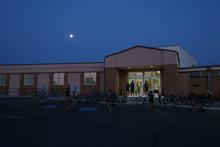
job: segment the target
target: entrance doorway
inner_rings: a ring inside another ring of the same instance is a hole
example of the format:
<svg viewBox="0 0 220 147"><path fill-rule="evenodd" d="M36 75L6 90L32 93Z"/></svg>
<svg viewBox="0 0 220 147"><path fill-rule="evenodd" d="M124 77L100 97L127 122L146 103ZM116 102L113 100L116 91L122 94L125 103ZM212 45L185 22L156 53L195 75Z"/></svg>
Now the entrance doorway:
<svg viewBox="0 0 220 147"><path fill-rule="evenodd" d="M145 95L143 91L143 86L146 80L148 84L148 92L152 90L155 94L157 94L161 92L161 72L159 71L146 71L144 72L129 72L128 75L128 79L129 85L133 80L135 84L135 95L138 96L143 96ZM139 86L140 88L138 91Z"/></svg>

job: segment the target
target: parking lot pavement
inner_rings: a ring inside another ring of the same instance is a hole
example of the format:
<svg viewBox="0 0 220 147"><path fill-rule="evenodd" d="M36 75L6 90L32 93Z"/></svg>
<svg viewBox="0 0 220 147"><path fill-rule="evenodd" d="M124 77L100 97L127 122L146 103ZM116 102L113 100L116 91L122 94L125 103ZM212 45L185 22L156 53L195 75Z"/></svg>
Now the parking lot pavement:
<svg viewBox="0 0 220 147"><path fill-rule="evenodd" d="M107 106L103 104L69 104L64 101L52 100L51 99L44 101L39 99L37 100L23 100L9 103L4 107L0 107L0 147L5 147L30 146L34 147L45 146L53 147L64 146L80 146L85 147L89 146L100 147L106 146L115 147L119 147L123 146L130 147L136 146L140 147L173 146L198 146L219 145L218 138L220 118L219 111L193 112L188 109L184 109L180 108L176 111L172 111L161 107L157 107L153 110L150 109L141 105L125 105ZM29 103L33 107L26 107Z"/></svg>

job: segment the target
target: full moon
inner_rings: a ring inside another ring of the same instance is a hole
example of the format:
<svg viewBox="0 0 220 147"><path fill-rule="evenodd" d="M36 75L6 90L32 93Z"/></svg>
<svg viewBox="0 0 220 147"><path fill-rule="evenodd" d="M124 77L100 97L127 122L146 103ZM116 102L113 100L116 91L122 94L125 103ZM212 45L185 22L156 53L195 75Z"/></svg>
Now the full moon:
<svg viewBox="0 0 220 147"><path fill-rule="evenodd" d="M69 34L69 37L72 38L75 36L73 34Z"/></svg>

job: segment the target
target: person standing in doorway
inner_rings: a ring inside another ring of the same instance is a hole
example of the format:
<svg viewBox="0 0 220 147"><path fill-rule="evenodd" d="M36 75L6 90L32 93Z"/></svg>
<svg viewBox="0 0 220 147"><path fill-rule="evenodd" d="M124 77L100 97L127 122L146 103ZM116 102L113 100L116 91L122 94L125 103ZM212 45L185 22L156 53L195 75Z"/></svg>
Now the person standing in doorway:
<svg viewBox="0 0 220 147"><path fill-rule="evenodd" d="M135 87L134 82L132 79L132 82L130 84L131 96L132 97L134 97L134 85Z"/></svg>
<svg viewBox="0 0 220 147"><path fill-rule="evenodd" d="M137 97L141 96L140 95L141 86L140 88L140 82L137 81L136 86Z"/></svg>
<svg viewBox="0 0 220 147"><path fill-rule="evenodd" d="M143 86L143 90L146 98L148 97L148 81L146 80Z"/></svg>

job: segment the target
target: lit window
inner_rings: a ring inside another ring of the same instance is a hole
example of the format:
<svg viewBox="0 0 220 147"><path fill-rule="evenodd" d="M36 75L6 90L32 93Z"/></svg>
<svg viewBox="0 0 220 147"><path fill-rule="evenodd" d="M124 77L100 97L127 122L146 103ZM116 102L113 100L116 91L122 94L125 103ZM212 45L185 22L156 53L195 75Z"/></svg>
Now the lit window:
<svg viewBox="0 0 220 147"><path fill-rule="evenodd" d="M59 86L63 86L64 84L64 73L54 73L53 76L53 85Z"/></svg>
<svg viewBox="0 0 220 147"><path fill-rule="evenodd" d="M0 74L0 86L5 86L6 84L6 74Z"/></svg>
<svg viewBox="0 0 220 147"><path fill-rule="evenodd" d="M34 75L32 74L24 74L24 86L33 86L34 84Z"/></svg>
<svg viewBox="0 0 220 147"><path fill-rule="evenodd" d="M96 73L94 72L90 72L92 73L84 73L84 85L96 85Z"/></svg>

